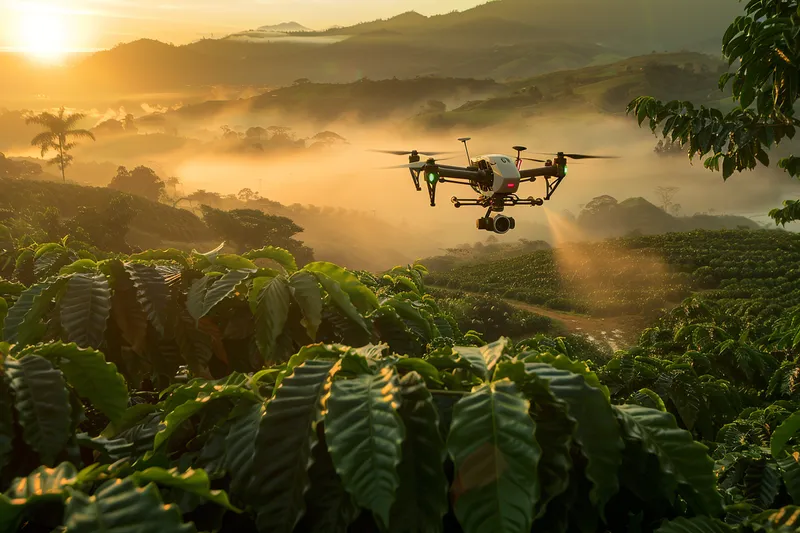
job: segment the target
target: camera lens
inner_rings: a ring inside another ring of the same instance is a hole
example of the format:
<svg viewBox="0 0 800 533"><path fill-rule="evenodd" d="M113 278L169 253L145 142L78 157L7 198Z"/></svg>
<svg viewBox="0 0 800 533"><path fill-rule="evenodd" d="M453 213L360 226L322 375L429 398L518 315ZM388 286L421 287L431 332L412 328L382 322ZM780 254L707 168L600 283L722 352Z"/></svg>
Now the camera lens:
<svg viewBox="0 0 800 533"><path fill-rule="evenodd" d="M507 233L511 228L511 223L510 219L502 215L498 215L494 220L494 229L495 233L502 234Z"/></svg>

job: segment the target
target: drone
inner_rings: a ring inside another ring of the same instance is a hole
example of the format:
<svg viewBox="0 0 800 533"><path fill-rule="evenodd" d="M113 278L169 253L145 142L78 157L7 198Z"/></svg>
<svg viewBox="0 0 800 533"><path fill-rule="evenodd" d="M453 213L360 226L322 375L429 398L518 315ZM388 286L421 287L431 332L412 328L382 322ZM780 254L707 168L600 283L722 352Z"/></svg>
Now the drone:
<svg viewBox="0 0 800 533"><path fill-rule="evenodd" d="M517 153L516 157L499 154L490 154L471 158L467 144L471 137L457 139L464 144L468 163L466 167L439 164L434 156L450 154L455 152L440 152L371 150L380 153L409 156L409 163L388 168L408 168L416 190L421 191L421 181L425 182L429 194L431 207L435 207L437 186L441 183L452 183L469 186L479 195L475 198L464 198L450 197L455 208L466 206L476 206L488 208L486 215L476 221L477 229L504 235L516 227L515 219L501 214L508 206L543 206L545 201L549 201L568 173L568 159L616 159L616 156L599 156L559 152L542 154L556 157L546 160L521 157L527 148L523 146L511 147ZM521 183L534 182L539 178L544 178L547 192L544 197L519 198L518 194ZM522 169L523 160L544 163L542 167ZM422 161L422 155L428 156L426 160Z"/></svg>

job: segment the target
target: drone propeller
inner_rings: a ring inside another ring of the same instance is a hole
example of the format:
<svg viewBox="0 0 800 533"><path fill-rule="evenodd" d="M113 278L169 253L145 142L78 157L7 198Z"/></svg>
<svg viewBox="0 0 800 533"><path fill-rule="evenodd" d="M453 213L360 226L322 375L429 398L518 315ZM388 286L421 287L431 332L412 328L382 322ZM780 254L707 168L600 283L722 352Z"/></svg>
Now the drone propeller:
<svg viewBox="0 0 800 533"><path fill-rule="evenodd" d="M381 167L381 169L399 169L403 168L410 169L420 169L424 168L428 163L421 161L414 163L401 165L385 167Z"/></svg>
<svg viewBox="0 0 800 533"><path fill-rule="evenodd" d="M401 168L416 169L421 169L430 163L427 161L420 161L418 162L401 165L386 167L380 167L383 169L397 169ZM432 164L436 164L440 161L445 161L455 159L453 156L449 158L438 159Z"/></svg>
<svg viewBox="0 0 800 533"><path fill-rule="evenodd" d="M574 159L618 159L620 156L606 156L594 155L576 154L564 153L560 154L567 158ZM558 153L539 153L545 155L549 155L558 156Z"/></svg>
<svg viewBox="0 0 800 533"><path fill-rule="evenodd" d="M439 155L443 155L452 154L456 152L431 152L415 150L407 151L370 150L371 152L382 153L401 156L404 155L416 155L420 154L432 156Z"/></svg>
<svg viewBox="0 0 800 533"><path fill-rule="evenodd" d="M531 158L520 158L523 160L537 162L546 163L546 160L543 160Z"/></svg>

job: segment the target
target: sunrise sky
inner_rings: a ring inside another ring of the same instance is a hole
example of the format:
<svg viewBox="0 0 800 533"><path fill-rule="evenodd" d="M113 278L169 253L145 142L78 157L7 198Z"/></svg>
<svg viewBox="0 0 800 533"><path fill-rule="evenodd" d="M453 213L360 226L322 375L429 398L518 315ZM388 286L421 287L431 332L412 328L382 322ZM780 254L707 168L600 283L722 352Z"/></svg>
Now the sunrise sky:
<svg viewBox="0 0 800 533"><path fill-rule="evenodd" d="M145 37L179 44L205 37L220 37L232 32L292 21L314 29L324 29L333 25L347 25L363 21L393 16L411 10L430 15L469 8L486 0L59 0L0 0L0 49L21 51L42 56L72 51L106 48L118 43Z"/></svg>

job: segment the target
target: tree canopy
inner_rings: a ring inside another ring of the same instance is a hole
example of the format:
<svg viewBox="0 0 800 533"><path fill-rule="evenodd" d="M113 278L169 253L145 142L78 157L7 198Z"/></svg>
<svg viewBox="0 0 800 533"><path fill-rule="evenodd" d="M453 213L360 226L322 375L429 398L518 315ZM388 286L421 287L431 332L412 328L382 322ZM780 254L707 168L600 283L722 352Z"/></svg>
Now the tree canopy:
<svg viewBox="0 0 800 533"><path fill-rule="evenodd" d="M265 246L274 246L286 249L296 257L298 264L304 264L313 260L313 251L292 237L303 231L303 228L294 223L290 218L274 215L270 215L256 209L237 209L226 211L203 205L201 208L204 220L209 227L222 238L237 245L240 252L250 249L256 249Z"/></svg>
<svg viewBox="0 0 800 533"><path fill-rule="evenodd" d="M66 168L73 162L73 156L68 153L77 145L77 139L88 139L95 140L93 133L87 130L75 128L78 122L85 118L85 114L75 113L68 115L62 106L57 114L46 112L28 117L25 123L39 125L45 128L43 132L35 136L31 141L31 145L39 147L43 156L52 149L57 155L47 163L57 165L62 173L62 181L66 182L65 174Z"/></svg>
<svg viewBox="0 0 800 533"><path fill-rule="evenodd" d="M125 166L120 166L116 174L109 185L109 188L136 195L141 196L153 201L157 201L161 198L165 191L166 186L163 180L157 175L153 169L143 166L139 166L130 171Z"/></svg>
<svg viewBox="0 0 800 533"><path fill-rule="evenodd" d="M719 81L720 91L730 85L736 107L727 113L719 109L702 106L697 107L690 102L676 100L665 103L649 96L640 97L629 103L627 111L636 115L640 127L647 119L654 134L659 127L663 136L686 147L690 160L699 155L708 169L721 172L725 181L736 172L754 169L758 164L770 166L769 149L795 136L798 121L793 108L800 94L800 6L797 0L750 0L745 7L745 14L736 18L723 36L722 51L730 66L738 62L737 70L722 75ZM781 208L771 210L770 217L779 225L800 219L800 200L787 200ZM778 166L795 179L800 175L800 158L791 155L778 161Z"/></svg>

